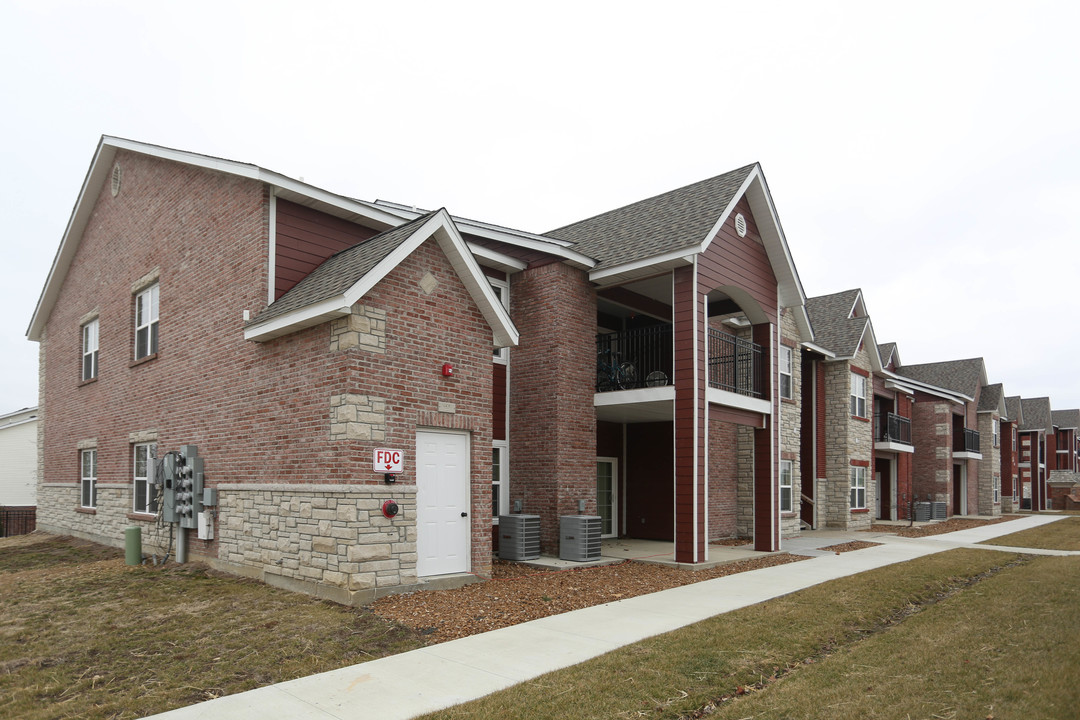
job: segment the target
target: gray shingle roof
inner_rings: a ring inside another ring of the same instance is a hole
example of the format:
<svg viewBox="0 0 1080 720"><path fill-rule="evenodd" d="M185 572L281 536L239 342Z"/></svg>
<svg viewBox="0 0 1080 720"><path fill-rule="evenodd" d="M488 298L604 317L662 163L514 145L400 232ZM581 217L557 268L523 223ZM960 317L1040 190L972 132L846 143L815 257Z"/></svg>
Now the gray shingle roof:
<svg viewBox="0 0 1080 720"><path fill-rule="evenodd" d="M1054 425L1060 428L1080 428L1080 410L1076 409L1071 409L1067 410L1052 410L1052 421Z"/></svg>
<svg viewBox="0 0 1080 720"><path fill-rule="evenodd" d="M336 296L342 295L406 240L434 214L433 212L363 241L330 257L252 320L252 324L266 321Z"/></svg>
<svg viewBox="0 0 1080 720"><path fill-rule="evenodd" d="M849 318L850 313L861 291L854 289L830 295L808 298L805 305L814 333L815 343L841 357L850 357L855 355L870 318L866 317Z"/></svg>
<svg viewBox="0 0 1080 720"><path fill-rule="evenodd" d="M1023 418L1021 398L1018 396L1011 396L1005 398L1006 407L1009 420L1018 424L1018 427L1022 422Z"/></svg>
<svg viewBox="0 0 1080 720"><path fill-rule="evenodd" d="M1000 382L996 384L984 386L981 393L977 410L980 412L994 412L1000 408L1003 398L1003 386Z"/></svg>
<svg viewBox="0 0 1080 720"><path fill-rule="evenodd" d="M1053 424L1050 400L1047 396L1042 398L1022 399L1021 404L1024 420L1019 429L1023 431L1036 431L1040 430L1049 433L1053 432Z"/></svg>
<svg viewBox="0 0 1080 720"><path fill-rule="evenodd" d="M879 355L881 359L883 366L888 365L891 357L895 352L897 347L896 343L889 342L891 343L880 343L878 346Z"/></svg>
<svg viewBox="0 0 1080 720"><path fill-rule="evenodd" d="M688 250L701 244L712 229L756 165L752 164L710 179L705 180L567 225L543 234L550 237L575 243L574 249L598 261L597 268L604 268L653 257L677 250Z"/></svg>
<svg viewBox="0 0 1080 720"><path fill-rule="evenodd" d="M969 397L975 397L985 375L983 358L972 358L970 359L913 365L906 365L898 369L897 373L911 379L941 388L954 391Z"/></svg>

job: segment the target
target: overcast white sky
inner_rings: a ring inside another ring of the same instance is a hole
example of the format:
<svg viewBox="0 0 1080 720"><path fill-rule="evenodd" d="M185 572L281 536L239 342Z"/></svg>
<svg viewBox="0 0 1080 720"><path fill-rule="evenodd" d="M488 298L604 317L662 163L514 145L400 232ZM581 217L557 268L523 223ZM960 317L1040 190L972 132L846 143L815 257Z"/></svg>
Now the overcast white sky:
<svg viewBox="0 0 1080 720"><path fill-rule="evenodd" d="M1080 274L1079 4L1072 2L743 3L513 2L61 2L8 0L0 12L0 115L3 207L0 414L37 403L37 346L24 336L100 134L108 134L256 164L354 198L390 199L539 232L756 161L761 162L808 296L861 286L880 342L896 341L907 364L984 356L991 382L1003 382L1008 395L1049 396L1055 409L1080 408L1080 339L1076 330Z"/></svg>

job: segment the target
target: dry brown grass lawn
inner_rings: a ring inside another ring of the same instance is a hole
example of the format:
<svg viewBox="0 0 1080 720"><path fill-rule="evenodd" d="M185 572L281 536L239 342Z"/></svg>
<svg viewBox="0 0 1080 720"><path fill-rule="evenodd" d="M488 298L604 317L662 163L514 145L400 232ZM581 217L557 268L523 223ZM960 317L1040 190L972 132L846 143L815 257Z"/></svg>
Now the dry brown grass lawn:
<svg viewBox="0 0 1080 720"><path fill-rule="evenodd" d="M1064 518L1046 525L984 541L984 544L1045 549L1080 551L1080 517L1074 516Z"/></svg>
<svg viewBox="0 0 1080 720"><path fill-rule="evenodd" d="M413 649L424 643L412 632L361 609L347 608L220 573L198 564L172 565L159 568L126 566L120 551L72 539L37 534L0 540L0 717L36 720L47 718L135 718L205 700Z"/></svg>
<svg viewBox="0 0 1080 720"><path fill-rule="evenodd" d="M1074 671L1080 666L1080 613L1080 558L1041 558L981 550L953 550L820 585L616 650L604 656L429 717L493 720L516 716L534 719L615 718L827 719L992 718L1056 719L1074 717L1080 694Z"/></svg>

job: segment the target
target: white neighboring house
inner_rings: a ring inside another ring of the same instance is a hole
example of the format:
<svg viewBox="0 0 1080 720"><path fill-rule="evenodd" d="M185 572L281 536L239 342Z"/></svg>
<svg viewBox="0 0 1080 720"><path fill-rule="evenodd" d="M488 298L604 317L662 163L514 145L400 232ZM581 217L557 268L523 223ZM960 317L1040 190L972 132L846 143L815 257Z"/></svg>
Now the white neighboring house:
<svg viewBox="0 0 1080 720"><path fill-rule="evenodd" d="M0 506L17 507L29 507L37 505L38 425L38 407L23 409L0 416Z"/></svg>

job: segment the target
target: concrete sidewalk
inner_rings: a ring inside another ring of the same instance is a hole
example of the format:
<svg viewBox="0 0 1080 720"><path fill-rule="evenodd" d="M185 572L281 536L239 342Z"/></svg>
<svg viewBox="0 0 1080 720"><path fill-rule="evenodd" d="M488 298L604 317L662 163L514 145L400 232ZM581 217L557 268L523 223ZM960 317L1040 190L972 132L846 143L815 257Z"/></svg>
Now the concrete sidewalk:
<svg viewBox="0 0 1080 720"><path fill-rule="evenodd" d="M916 540L872 533L827 533L811 539L785 540L784 549L797 554L853 539L883 543L857 552L820 554L809 560L723 577L538 620L209 701L153 716L170 720L186 720L218 718L262 720L326 720L405 719L475 699L554 670L576 664L626 645L721 614L838 578L975 543L1053 522L1062 517L1030 516L1015 520ZM1010 551L1017 548L977 545L980 549ZM1047 551L1051 554L1080 554L1076 552Z"/></svg>

